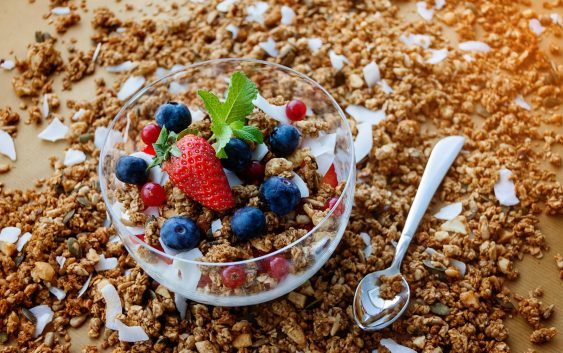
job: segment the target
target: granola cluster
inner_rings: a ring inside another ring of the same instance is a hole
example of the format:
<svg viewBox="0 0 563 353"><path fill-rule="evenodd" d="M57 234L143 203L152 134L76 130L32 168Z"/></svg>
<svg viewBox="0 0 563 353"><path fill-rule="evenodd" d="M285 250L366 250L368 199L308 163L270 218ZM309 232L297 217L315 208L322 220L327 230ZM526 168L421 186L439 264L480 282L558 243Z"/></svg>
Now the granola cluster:
<svg viewBox="0 0 563 353"><path fill-rule="evenodd" d="M505 284L518 276L518 261L524 254L542 258L547 247L537 216L542 212L554 216L563 214L563 187L546 163L558 168L561 160L555 148L563 142L563 135L554 127L563 124L563 116L555 110L561 105L563 66L552 63L529 24L535 18L545 32L561 37L562 27L549 17L504 1L447 1L444 8L434 10L433 21L405 21L397 4L386 0L286 2L296 12L291 24L281 24L282 4L272 1L262 16L252 0L240 0L219 12L217 0L204 3L195 1L166 7L149 2L147 11L168 12L170 17L123 20L107 9L97 9L92 24L94 46L101 42L96 71L129 60L138 64L133 73L152 79L157 69L220 57L251 57L285 64L312 77L327 89L343 108L355 103L372 110L383 109L387 118L373 126L373 146L365 160L357 165L358 186L349 225L336 252L313 278L287 296L261 305L237 308L222 308L187 302L184 309L169 291L147 276L113 237L116 230L106 222L106 208L101 198L96 167L99 152L94 143L95 128L107 126L123 104L115 94L131 73L122 73L114 83L98 76L91 101L63 101L72 111L84 110L77 120L63 119L70 129L67 139L71 147L89 155L84 163L68 166L52 158L53 174L37 183L42 189L22 191L0 187L0 227L14 226L33 235L21 251L11 243L0 242L0 343L2 352L70 352L69 328L88 324L88 334L116 352L303 352L385 352L380 343L386 337L420 352L510 352L504 319L515 313L531 325L531 343L538 344L552 340L557 329L541 327L541 321L553 311L533 295L528 298L513 296ZM391 262L397 240L433 144L441 135L465 135L465 147L446 177L435 199L445 203L462 202L462 213L447 223L428 215L421 224L401 267L412 294L410 308L388 329L374 333L362 332L353 322L351 304L356 285L367 273L386 268ZM42 121L39 97L53 91L53 80L65 72L70 82L90 73L89 55L78 56L70 61L61 57L57 39L40 36L25 59L17 60L12 82L17 96L32 98L27 122ZM117 331L104 328L107 308L99 289L110 282L117 290L125 309L119 318L128 325L140 325L150 340L134 343L120 342ZM514 206L501 206L493 193L501 168L510 169L519 203ZM452 45L443 34L443 26L452 27L460 41L482 40L491 47L489 52L465 52ZM424 45L409 45L399 38L420 38L412 35L428 35L433 48L448 48L448 58L437 64L427 63L429 54ZM54 310L53 318L40 337L34 337L37 318L27 309L44 304ZM370 88L363 78L362 67L377 61L382 80L393 89L388 94L378 84ZM118 259L114 269L96 271L102 255ZM260 45L272 38L278 53L272 57ZM253 189L235 190L240 200L252 200ZM340 71L332 63L335 54L347 56ZM561 1L545 2L547 11L561 11ZM313 222L319 217L313 204L304 211ZM318 37L323 45L313 51L306 39ZM60 300L48 291L54 287L64 290L66 297ZM283 163L275 163L269 171L285 173ZM67 6L70 1L51 0L51 6ZM358 121L349 119L355 137L358 133ZM526 97L527 105L514 103L516 96ZM275 239L255 246L274 247ZM88 345L82 352L96 352L98 348ZM323 126L307 126L311 134ZM552 44L550 54L558 54L558 48Z"/></svg>

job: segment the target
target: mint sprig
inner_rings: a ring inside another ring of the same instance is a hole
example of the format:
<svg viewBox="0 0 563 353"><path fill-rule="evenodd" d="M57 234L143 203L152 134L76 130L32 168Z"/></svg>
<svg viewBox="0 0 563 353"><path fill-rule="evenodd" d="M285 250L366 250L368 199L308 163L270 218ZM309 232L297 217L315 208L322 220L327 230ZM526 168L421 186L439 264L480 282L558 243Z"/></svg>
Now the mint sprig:
<svg viewBox="0 0 563 353"><path fill-rule="evenodd" d="M192 134L197 135L198 132L197 129L188 128L182 131L178 134L172 131L169 132L165 126L163 126L156 142L152 145L155 151L156 155L153 159L152 163L147 167L150 169L156 166L161 164L172 156L181 157L182 154L180 150L176 145L176 141L188 134Z"/></svg>
<svg viewBox="0 0 563 353"><path fill-rule="evenodd" d="M216 156L220 158L227 158L224 148L233 136L249 141L259 143L263 143L263 136L261 132L257 127L246 125L246 116L252 113L254 106L252 102L257 96L258 90L255 84L242 72L235 72L231 77L227 97L223 103L214 93L199 89L198 94L204 102L204 105L210 115L212 123L211 128L213 134L209 141L214 141L213 146L216 152Z"/></svg>

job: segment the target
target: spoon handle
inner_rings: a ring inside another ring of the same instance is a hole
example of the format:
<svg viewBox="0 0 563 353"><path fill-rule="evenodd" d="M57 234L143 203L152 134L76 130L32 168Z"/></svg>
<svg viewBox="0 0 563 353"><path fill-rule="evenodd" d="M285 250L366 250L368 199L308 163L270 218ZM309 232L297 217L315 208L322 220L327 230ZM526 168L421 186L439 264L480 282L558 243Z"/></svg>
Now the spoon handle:
<svg viewBox="0 0 563 353"><path fill-rule="evenodd" d="M416 194L408 215L401 235L396 248L396 253L391 267L400 269L400 265L404 256L420 222L424 215L435 193L453 162L461 150L464 143L464 137L460 136L450 136L440 140L434 147L429 158Z"/></svg>

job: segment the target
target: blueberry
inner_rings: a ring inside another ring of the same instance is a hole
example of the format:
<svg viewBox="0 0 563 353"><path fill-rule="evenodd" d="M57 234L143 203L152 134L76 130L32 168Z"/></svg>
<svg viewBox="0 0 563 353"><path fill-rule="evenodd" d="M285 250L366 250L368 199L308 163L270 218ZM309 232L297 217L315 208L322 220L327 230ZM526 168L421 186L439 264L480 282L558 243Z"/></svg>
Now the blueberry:
<svg viewBox="0 0 563 353"><path fill-rule="evenodd" d="M160 239L162 240L163 244L172 249L185 251L190 250L196 247L200 240L201 233L195 222L188 218L180 216L175 216L166 220L160 230Z"/></svg>
<svg viewBox="0 0 563 353"><path fill-rule="evenodd" d="M244 207L244 208L237 210L234 214L231 220L231 228L234 234L241 240L247 240L262 235L264 232L266 224L266 219L264 213L260 209L253 207Z"/></svg>
<svg viewBox="0 0 563 353"><path fill-rule="evenodd" d="M189 110L184 104L175 102L167 102L159 107L156 112L156 121L160 128L164 126L170 131L178 133L185 129L190 125L192 121L191 114Z"/></svg>
<svg viewBox="0 0 563 353"><path fill-rule="evenodd" d="M251 161L252 153L250 147L247 143L240 139L236 138L231 138L225 147L225 151L228 157L221 160L223 167L232 171L239 172L246 168Z"/></svg>
<svg viewBox="0 0 563 353"><path fill-rule="evenodd" d="M117 179L125 183L132 184L142 185L147 181L148 177L148 170L147 172L148 165L146 161L140 158L131 156L123 156L118 159L116 170L116 175Z"/></svg>
<svg viewBox="0 0 563 353"><path fill-rule="evenodd" d="M291 125L282 125L273 129L269 139L271 151L278 156L284 157L290 155L298 146L301 135L298 129Z"/></svg>
<svg viewBox="0 0 563 353"><path fill-rule="evenodd" d="M282 216L292 212L301 200L301 194L298 188L293 181L279 176L272 176L263 183L260 189L260 197L265 202L269 209L278 215Z"/></svg>

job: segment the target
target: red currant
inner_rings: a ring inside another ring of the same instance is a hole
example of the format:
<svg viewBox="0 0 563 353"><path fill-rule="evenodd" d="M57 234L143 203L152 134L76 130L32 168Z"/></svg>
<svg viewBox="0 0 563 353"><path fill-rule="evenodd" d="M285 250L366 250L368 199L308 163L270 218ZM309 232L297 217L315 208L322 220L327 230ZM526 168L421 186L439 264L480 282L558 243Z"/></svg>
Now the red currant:
<svg viewBox="0 0 563 353"><path fill-rule="evenodd" d="M156 153L152 145L148 145L143 148L143 152L150 155L155 156L156 156Z"/></svg>
<svg viewBox="0 0 563 353"><path fill-rule="evenodd" d="M221 274L223 284L227 287L234 289L239 287L244 284L245 280L245 271L243 266L239 265L232 265L224 269Z"/></svg>
<svg viewBox="0 0 563 353"><path fill-rule="evenodd" d="M154 124L149 124L144 127L141 132L141 138L144 143L148 145L151 145L156 142L160 133L161 129L158 125Z"/></svg>
<svg viewBox="0 0 563 353"><path fill-rule="evenodd" d="M289 262L283 255L279 254L272 257L269 261L267 266L265 266L268 273L272 277L279 281L287 276L289 272Z"/></svg>
<svg viewBox="0 0 563 353"><path fill-rule="evenodd" d="M336 204L337 203L339 198L337 197L332 197L327 201L325 205L325 209L332 209ZM343 203L340 203L335 210L334 209L333 215L338 216L342 215L343 211L344 211L343 207Z"/></svg>
<svg viewBox="0 0 563 353"><path fill-rule="evenodd" d="M203 288L210 284L211 284L211 280L209 276L207 275L202 275L200 278L200 279L197 286L199 288Z"/></svg>
<svg viewBox="0 0 563 353"><path fill-rule="evenodd" d="M289 102L286 107L286 114L288 118L289 119L293 121L299 121L304 119L306 114L307 108L304 102L300 100L296 99Z"/></svg>
<svg viewBox="0 0 563 353"><path fill-rule="evenodd" d="M243 178L247 180L250 183L259 183L264 179L265 173L265 167L261 162L254 160L246 167L246 168L243 173Z"/></svg>
<svg viewBox="0 0 563 353"><path fill-rule="evenodd" d="M166 201L166 192L164 188L159 184L151 182L147 182L149 183L144 184L140 191L143 202L146 207L155 206L159 206Z"/></svg>

